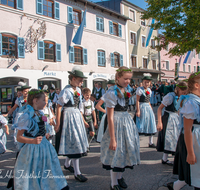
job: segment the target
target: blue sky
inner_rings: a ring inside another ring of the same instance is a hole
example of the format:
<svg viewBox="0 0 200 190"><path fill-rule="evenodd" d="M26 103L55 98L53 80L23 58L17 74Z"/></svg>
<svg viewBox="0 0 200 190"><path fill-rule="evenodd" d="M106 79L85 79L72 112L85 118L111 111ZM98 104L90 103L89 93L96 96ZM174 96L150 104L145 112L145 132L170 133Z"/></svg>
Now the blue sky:
<svg viewBox="0 0 200 190"><path fill-rule="evenodd" d="M143 0L127 0L130 2L144 9L146 9L146 7L147 3ZM102 1L100 0L91 0L89 1L95 2Z"/></svg>

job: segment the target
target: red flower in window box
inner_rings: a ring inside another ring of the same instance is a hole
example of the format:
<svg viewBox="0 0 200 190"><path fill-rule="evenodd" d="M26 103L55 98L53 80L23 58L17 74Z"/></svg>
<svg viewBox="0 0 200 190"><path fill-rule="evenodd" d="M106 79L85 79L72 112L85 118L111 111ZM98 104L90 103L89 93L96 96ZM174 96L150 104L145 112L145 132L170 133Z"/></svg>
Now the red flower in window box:
<svg viewBox="0 0 200 190"><path fill-rule="evenodd" d="M80 96L80 92L79 94L76 90L76 92L74 92L75 97L76 96Z"/></svg>
<svg viewBox="0 0 200 190"><path fill-rule="evenodd" d="M151 93L148 91L146 91L146 95L149 95Z"/></svg>

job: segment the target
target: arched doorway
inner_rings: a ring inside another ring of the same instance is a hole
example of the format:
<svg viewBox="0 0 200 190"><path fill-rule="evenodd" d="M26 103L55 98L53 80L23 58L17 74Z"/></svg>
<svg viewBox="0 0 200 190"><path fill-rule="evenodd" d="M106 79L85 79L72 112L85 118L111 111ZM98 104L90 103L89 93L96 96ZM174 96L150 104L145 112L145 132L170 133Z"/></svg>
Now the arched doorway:
<svg viewBox="0 0 200 190"><path fill-rule="evenodd" d="M56 78L50 77L46 77L44 78L38 79L38 89L43 89L44 85L47 85L48 86L48 90L52 87L56 88L54 89L58 88L61 89L61 80Z"/></svg>

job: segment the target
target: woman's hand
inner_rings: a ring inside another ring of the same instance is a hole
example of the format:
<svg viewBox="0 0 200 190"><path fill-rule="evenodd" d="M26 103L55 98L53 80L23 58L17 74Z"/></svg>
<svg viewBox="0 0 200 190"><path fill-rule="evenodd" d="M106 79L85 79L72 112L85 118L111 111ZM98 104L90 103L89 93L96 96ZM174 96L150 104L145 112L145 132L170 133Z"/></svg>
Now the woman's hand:
<svg viewBox="0 0 200 190"><path fill-rule="evenodd" d="M137 111L136 114L137 117L140 117L140 111Z"/></svg>
<svg viewBox="0 0 200 190"><path fill-rule="evenodd" d="M34 139L33 140L33 144L40 144L42 140L43 137L41 136L39 136Z"/></svg>
<svg viewBox="0 0 200 190"><path fill-rule="evenodd" d="M163 127L162 123L158 123L157 126L157 130L160 131L164 128Z"/></svg>
<svg viewBox="0 0 200 190"><path fill-rule="evenodd" d="M47 134L45 134L47 141L49 139L50 135L48 132Z"/></svg>
<svg viewBox="0 0 200 190"><path fill-rule="evenodd" d="M197 163L196 157L194 153L192 154L188 154L187 157L186 162L187 160L188 164L193 165L196 163Z"/></svg>
<svg viewBox="0 0 200 190"><path fill-rule="evenodd" d="M95 135L95 132L91 131L89 132L90 136L94 137L93 136Z"/></svg>
<svg viewBox="0 0 200 190"><path fill-rule="evenodd" d="M86 122L84 122L86 128L89 128L89 124Z"/></svg>
<svg viewBox="0 0 200 190"><path fill-rule="evenodd" d="M111 140L110 142L109 149L115 151L117 146L116 140Z"/></svg>
<svg viewBox="0 0 200 190"><path fill-rule="evenodd" d="M2 115L6 118L8 115L9 114L4 114Z"/></svg>

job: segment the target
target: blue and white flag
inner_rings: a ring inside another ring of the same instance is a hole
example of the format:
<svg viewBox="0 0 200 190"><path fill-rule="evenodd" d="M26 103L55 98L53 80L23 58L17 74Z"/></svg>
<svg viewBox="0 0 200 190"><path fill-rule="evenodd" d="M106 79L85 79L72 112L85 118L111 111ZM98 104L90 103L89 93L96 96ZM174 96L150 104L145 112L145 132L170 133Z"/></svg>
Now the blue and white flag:
<svg viewBox="0 0 200 190"><path fill-rule="evenodd" d="M146 48L149 44L149 42L151 38L153 31L154 28L151 26L152 27L148 27L146 35L147 37L146 44ZM153 21L149 20L149 24L148 25L154 24L155 23L155 19L153 19L151 20ZM151 23L150 24L150 22L151 22Z"/></svg>
<svg viewBox="0 0 200 190"><path fill-rule="evenodd" d="M190 63L191 63L193 56L194 58L195 50L191 51L188 51L184 60L183 64Z"/></svg>
<svg viewBox="0 0 200 190"><path fill-rule="evenodd" d="M83 32L84 27L86 18L86 11L85 9L83 16L82 21L72 41L72 42L76 44L80 45L81 43Z"/></svg>

